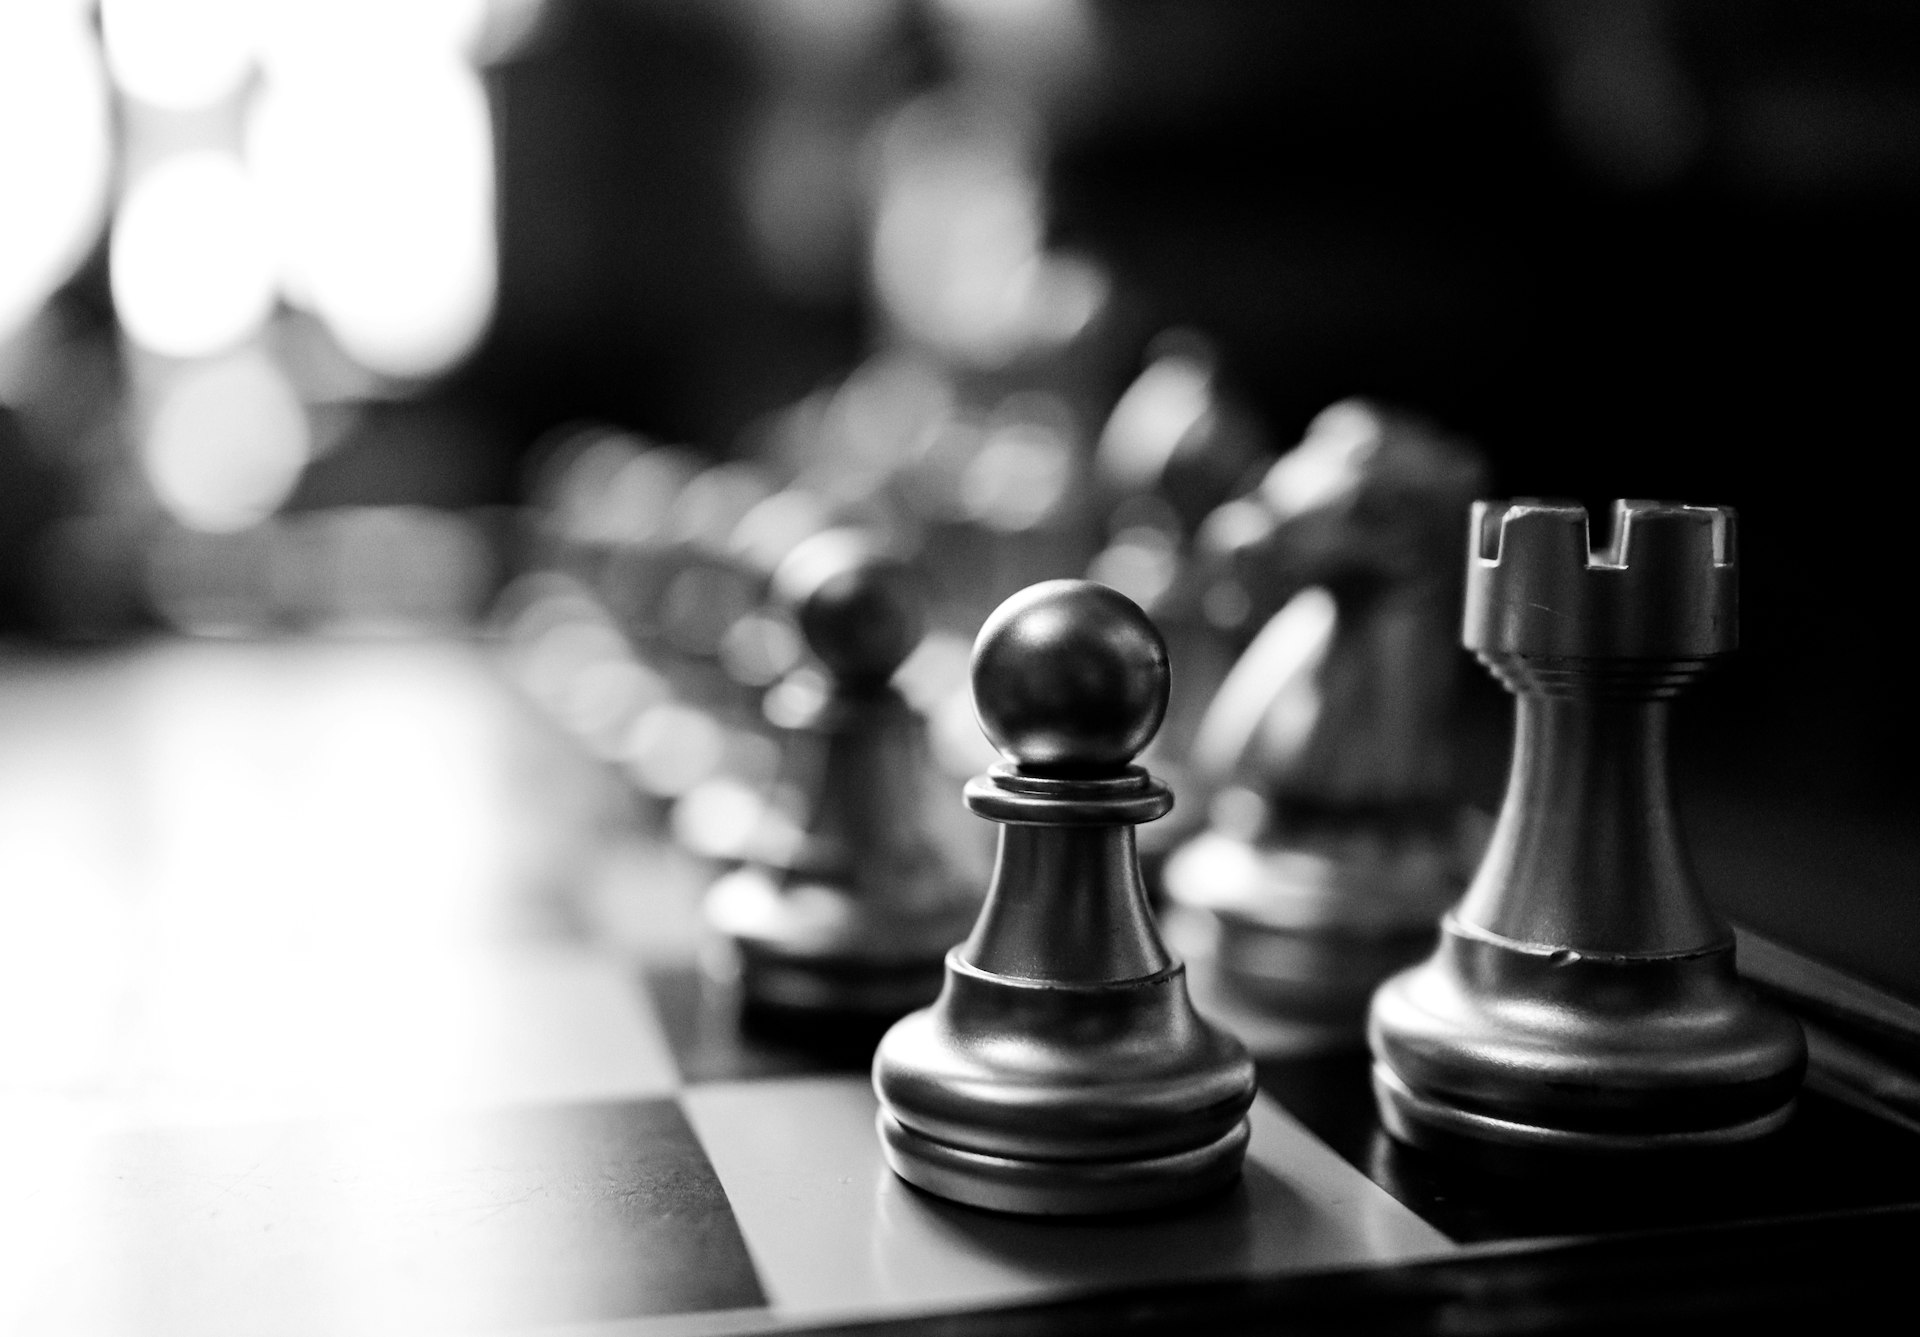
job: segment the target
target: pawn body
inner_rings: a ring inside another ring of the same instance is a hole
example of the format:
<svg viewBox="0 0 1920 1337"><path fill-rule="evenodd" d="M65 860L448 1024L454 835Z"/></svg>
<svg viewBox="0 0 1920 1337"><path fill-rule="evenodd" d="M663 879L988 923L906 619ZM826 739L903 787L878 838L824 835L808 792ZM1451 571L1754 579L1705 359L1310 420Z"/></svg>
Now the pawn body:
<svg viewBox="0 0 1920 1337"><path fill-rule="evenodd" d="M945 950L967 934L980 898L960 881L929 831L924 786L931 769L924 721L887 681L918 638L918 613L898 571L848 531L828 531L801 545L775 575L775 594L792 610L810 647L828 671L823 683L790 681L770 695L769 708L782 734L781 802L770 807L753 839L750 860L712 885L705 903L706 919L735 949L747 1004L785 1014L866 1017L881 1025L932 999L940 988Z"/></svg>
<svg viewBox="0 0 1920 1337"><path fill-rule="evenodd" d="M1245 1049L1196 1015L1181 967L1155 931L1139 871L1133 827L1166 813L1173 801L1165 787L1128 762L1156 729L1166 703L1166 653L1149 621L1125 598L1088 582L1056 581L1029 588L1005 603L982 630L974 656L974 696L984 729L1017 763L998 765L967 788L969 807L1004 827L991 889L973 934L947 957L945 986L934 1006L902 1019L884 1038L873 1065L883 1149L895 1172L922 1189L975 1206L1023 1214L1086 1214L1143 1210L1190 1200L1233 1182L1244 1158L1255 1074Z"/></svg>
<svg viewBox="0 0 1920 1337"><path fill-rule="evenodd" d="M1730 512L1635 501L1618 505L1612 549L1589 555L1586 516L1579 507L1528 503L1475 506L1464 639L1519 698L1513 768L1502 812L1477 878L1444 922L1436 954L1386 983L1373 998L1369 1033L1382 1120L1398 1138L1429 1147L1474 1143L1597 1155L1739 1143L1777 1128L1788 1118L1806 1060L1798 1023L1754 995L1736 976L1732 932L1700 894L1688 869L1666 783L1666 735L1669 700L1735 644L1736 573Z"/></svg>

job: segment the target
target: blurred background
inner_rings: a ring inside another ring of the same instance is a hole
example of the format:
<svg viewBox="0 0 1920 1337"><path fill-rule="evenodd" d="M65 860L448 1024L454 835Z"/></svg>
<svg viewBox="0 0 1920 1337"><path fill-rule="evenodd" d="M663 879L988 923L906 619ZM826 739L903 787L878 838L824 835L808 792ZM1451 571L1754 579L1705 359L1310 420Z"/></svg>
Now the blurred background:
<svg viewBox="0 0 1920 1337"><path fill-rule="evenodd" d="M1694 763L1832 810L1900 811L1914 798L1920 707L1909 684L1906 495L1920 191L1920 10L1891 0L1457 0L1433 5L1374 0L33 0L0 11L0 628L17 642L81 647L169 633L223 636L487 626L523 647L587 732L614 728L661 793L687 790L687 718L649 726L675 746L647 753L628 726L676 658L721 662L720 691L757 692L793 663L792 630L752 618L756 590L735 568L770 565L800 533L848 517L876 524L929 559L941 611L928 680L951 681L978 612L1026 580L1088 569L1151 600L1171 546L1342 396L1363 395L1426 415L1487 453L1496 494L1668 497L1740 508L1746 653L1682 712ZM1178 435L1206 412L1224 471L1193 498L1128 487L1116 401L1133 385L1134 418ZM609 629L641 654L595 676Z"/></svg>

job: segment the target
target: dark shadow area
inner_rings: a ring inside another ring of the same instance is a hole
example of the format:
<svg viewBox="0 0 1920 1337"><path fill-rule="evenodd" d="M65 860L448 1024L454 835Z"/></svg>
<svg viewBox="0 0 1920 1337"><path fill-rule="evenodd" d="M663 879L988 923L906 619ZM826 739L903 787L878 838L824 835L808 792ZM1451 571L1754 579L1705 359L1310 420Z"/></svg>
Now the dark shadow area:
<svg viewBox="0 0 1920 1337"><path fill-rule="evenodd" d="M1434 1155L1396 1143L1380 1126L1369 1082L1370 1058L1365 1053L1260 1061L1260 1085L1338 1153L1404 1204L1457 1241L1474 1242L1689 1229L1920 1203L1920 1135L1846 1106L1817 1090L1806 1090L1788 1127L1748 1147L1708 1156L1693 1155L1644 1165L1595 1165L1541 1157L1480 1164Z"/></svg>

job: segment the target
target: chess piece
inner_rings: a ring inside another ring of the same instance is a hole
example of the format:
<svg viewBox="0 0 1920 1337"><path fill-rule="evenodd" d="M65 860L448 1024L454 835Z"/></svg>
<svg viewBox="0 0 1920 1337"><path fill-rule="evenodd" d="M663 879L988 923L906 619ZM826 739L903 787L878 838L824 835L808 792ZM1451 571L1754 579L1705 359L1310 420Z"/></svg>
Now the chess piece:
<svg viewBox="0 0 1920 1337"><path fill-rule="evenodd" d="M1102 430L1093 459L1096 483L1109 494L1115 541L1123 541L1127 526L1144 522L1182 541L1189 540L1207 515L1224 502L1254 486L1274 454L1260 421L1244 404L1221 388L1216 354L1206 338L1189 330L1170 330L1154 341L1148 364L1116 402Z"/></svg>
<svg viewBox="0 0 1920 1337"><path fill-rule="evenodd" d="M1135 853L1134 826L1165 814L1172 802L1170 791L1130 761L1151 738L1167 708L1166 650L1149 619L1126 597L1089 581L1049 581L1015 594L987 620L975 644L971 673L982 730L1010 758L967 784L967 804L1003 827L991 890L970 938L947 956L945 986L936 1004L894 1025L873 1064L883 1150L896 1173L923 1189L964 1203L1021 1214L1083 1214L1139 1210L1186 1200L1233 1182L1244 1155L1254 1083L1253 1065L1242 1045L1201 1019L1189 1003L1183 967L1161 943L1149 911Z"/></svg>
<svg viewBox="0 0 1920 1337"><path fill-rule="evenodd" d="M1161 334L1149 349L1149 362L1117 401L1102 431L1093 460L1094 481L1102 496L1108 539L1086 568L1088 577L1125 593L1149 612L1168 645L1172 679L1166 721L1141 761L1183 794L1191 792L1187 753L1208 704L1244 643L1221 620L1207 598L1216 583L1215 564L1197 555L1195 537L1206 518L1225 502L1257 485L1274 453L1259 417L1222 384L1213 346L1195 331L1176 329ZM1181 810L1139 831L1141 861L1152 892L1158 892L1165 858L1201 827L1206 805L1182 805Z"/></svg>
<svg viewBox="0 0 1920 1337"><path fill-rule="evenodd" d="M736 946L747 1005L783 1013L864 1017L881 1025L932 999L941 987L943 955L968 932L980 898L953 874L928 828L924 786L929 767L925 722L889 683L921 636L922 611L907 569L883 555L858 531L838 529L820 533L796 546L773 575L773 595L790 611L821 670L789 676L768 693L768 713L783 739L782 781L751 842L752 859L712 885L705 906L708 923Z"/></svg>
<svg viewBox="0 0 1920 1337"><path fill-rule="evenodd" d="M1670 700L1736 645L1737 572L1731 511L1643 501L1618 502L1610 547L1590 553L1586 511L1576 505L1524 501L1474 506L1463 640L1519 700L1510 788L1484 862L1463 900L1447 915L1436 954L1381 987L1369 1017L1376 1092L1386 1127L1400 1139L1428 1147L1525 1148L1611 1154L1736 1143L1778 1128L1789 1115L1805 1064L1805 1043L1797 1022L1757 997L1736 977L1733 933L1699 893L1687 864L1667 786L1666 743Z"/></svg>
<svg viewBox="0 0 1920 1337"><path fill-rule="evenodd" d="M1431 950L1441 914L1463 891L1484 842L1485 819L1462 804L1455 774L1459 530L1485 473L1476 451L1417 420L1346 400L1319 414L1302 443L1273 466L1259 490L1214 524L1217 554L1254 599L1285 600L1227 674L1200 726L1192 752L1193 768L1214 790L1211 825L1173 852L1163 876L1169 900L1197 915L1211 942L1208 978L1321 1043L1360 1045L1368 1001L1377 984Z"/></svg>

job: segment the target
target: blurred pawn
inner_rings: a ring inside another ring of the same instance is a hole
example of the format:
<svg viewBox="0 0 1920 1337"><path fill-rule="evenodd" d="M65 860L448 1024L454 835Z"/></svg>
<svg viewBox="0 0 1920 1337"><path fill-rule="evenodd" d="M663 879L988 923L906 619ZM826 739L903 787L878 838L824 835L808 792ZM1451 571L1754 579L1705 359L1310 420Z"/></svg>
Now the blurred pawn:
<svg viewBox="0 0 1920 1337"><path fill-rule="evenodd" d="M780 773L782 735L761 709L767 690L801 665L806 651L790 611L769 600L774 576L784 558L805 540L832 527L826 504L805 487L789 486L761 496L737 516L699 574L682 581L680 638L713 645L713 662L727 686L716 697L726 703L725 718L703 708L700 712L727 746L710 748L707 765L687 767L682 739L662 733L661 760L683 767L690 782L676 791L671 823L674 839L689 852L722 865L749 861L764 840L769 796ZM731 708L743 699L752 703L748 709ZM743 607L740 595L751 593L751 603ZM756 465L719 467L749 468L765 478ZM707 599L694 599L704 586Z"/></svg>
<svg viewBox="0 0 1920 1337"><path fill-rule="evenodd" d="M1476 450L1420 421L1354 400L1326 409L1220 528L1236 540L1224 554L1257 615L1283 599L1224 680L1199 728L1192 762L1211 788L1210 827L1174 853L1164 874L1172 902L1210 917L1217 978L1232 992L1331 1041L1358 1041L1368 995L1382 978L1430 950L1439 915L1458 897L1477 859L1486 826L1458 798L1456 691L1462 542L1471 501L1484 492L1485 468Z"/></svg>
<svg viewBox="0 0 1920 1337"><path fill-rule="evenodd" d="M766 691L800 665L806 651L790 610L769 597L775 573L793 548L828 528L857 527L902 562L913 549L912 536L861 497L831 499L803 481L755 497L737 484L742 474L764 483L767 474L755 465L735 464L718 467L690 484L686 494L698 494L712 475L736 475L724 498L735 504L751 500L717 547L703 537L667 588L663 621L683 671L675 675L684 695L699 703L726 726L727 757L678 798L672 821L676 838L690 851L726 864L752 857L746 839L760 827L751 814L765 807L777 767L779 734L761 707Z"/></svg>
<svg viewBox="0 0 1920 1337"><path fill-rule="evenodd" d="M956 875L929 830L925 808L930 765L925 723L890 682L923 635L923 610L909 571L858 530L833 529L809 538L791 552L773 576L774 597L791 615L817 665L795 671L767 693L766 711L782 739L781 783L751 838L751 860L712 885L705 905L709 924L734 945L748 1023L810 1043L876 1039L885 1023L931 1001L941 987L944 953L967 935L980 902L971 884Z"/></svg>
<svg viewBox="0 0 1920 1337"><path fill-rule="evenodd" d="M765 471L749 463L731 462L711 466L685 483L669 507L652 561L651 603L643 612L653 634L653 653L684 697L734 717L754 710L759 694L778 673L745 683L728 669L728 645L737 625L755 615L765 603L768 572L740 558L731 543L739 523L777 490ZM791 659L777 671L792 667Z"/></svg>

